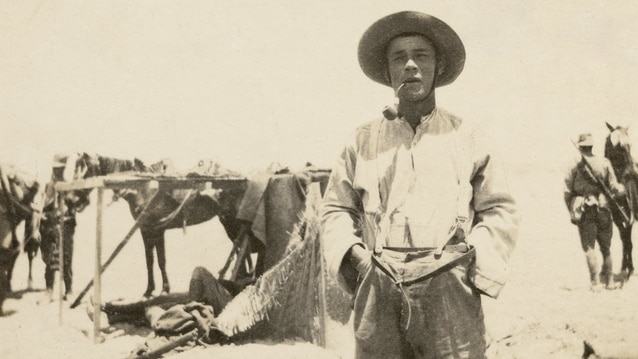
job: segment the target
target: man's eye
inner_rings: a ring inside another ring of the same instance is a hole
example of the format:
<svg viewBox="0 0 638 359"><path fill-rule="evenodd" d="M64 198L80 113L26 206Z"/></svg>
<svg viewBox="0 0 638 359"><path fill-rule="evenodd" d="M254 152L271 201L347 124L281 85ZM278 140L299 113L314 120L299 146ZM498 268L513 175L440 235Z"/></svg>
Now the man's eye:
<svg viewBox="0 0 638 359"><path fill-rule="evenodd" d="M404 56L395 56L390 59L390 62L394 64L400 64L407 61L406 57Z"/></svg>

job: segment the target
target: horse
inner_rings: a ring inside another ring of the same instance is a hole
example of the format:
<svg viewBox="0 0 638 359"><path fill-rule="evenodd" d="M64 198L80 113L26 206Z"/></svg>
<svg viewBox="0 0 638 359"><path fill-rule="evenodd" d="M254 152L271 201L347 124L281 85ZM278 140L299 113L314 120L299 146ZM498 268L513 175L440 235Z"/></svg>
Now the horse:
<svg viewBox="0 0 638 359"><path fill-rule="evenodd" d="M605 144L604 155L611 163L615 175L620 183L625 186L626 196L615 200L618 206L612 206L612 215L614 222L618 229L622 243L622 261L621 272L627 281L634 271L632 255L633 246L631 235L634 220L638 214L638 172L634 161L631 154L631 143L628 133L628 127L613 126L606 122L607 127L610 132L606 139ZM621 210L627 215L629 221L625 220Z"/></svg>
<svg viewBox="0 0 638 359"><path fill-rule="evenodd" d="M16 260L20 251L20 241L16 233L16 229L23 221L25 222L23 248L28 256L29 262L28 285L29 290L33 288L32 269L32 262L37 253L40 243L40 236L39 229L42 212L42 199L43 195L39 182L32 177L16 169L12 164L0 164L0 315L4 315L2 307L7 296L12 293L11 281Z"/></svg>
<svg viewBox="0 0 638 359"><path fill-rule="evenodd" d="M245 225L244 221L235 218L246 188L245 182L238 182L242 184L233 189L199 191L182 189L167 191L158 191L154 189L114 189L114 198L122 198L127 202L133 218L140 221L139 226L144 245L148 279L144 297L151 297L155 290L154 273L154 250L156 255L162 278L162 293L170 293L170 285L166 270L165 239L165 231L169 229L181 228L202 223L217 216L224 227L229 238L233 239L237 238L240 230ZM126 160L84 153L78 157L75 171L77 180L129 171L154 175L168 175L172 167L168 161L164 160L148 167L140 159ZM232 177L241 177L236 172L222 170L218 165L210 165L206 168L214 170L215 175L223 174ZM204 168L206 163L200 162L199 169ZM139 218L146 207L144 218Z"/></svg>

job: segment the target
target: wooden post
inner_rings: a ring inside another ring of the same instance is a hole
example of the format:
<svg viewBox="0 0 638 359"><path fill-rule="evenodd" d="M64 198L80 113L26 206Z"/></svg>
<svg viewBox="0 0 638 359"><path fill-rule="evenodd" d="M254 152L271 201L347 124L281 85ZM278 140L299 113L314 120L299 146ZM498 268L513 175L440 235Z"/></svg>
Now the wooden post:
<svg viewBox="0 0 638 359"><path fill-rule="evenodd" d="M125 237L117 246L101 268L101 273L103 273L128 242L134 234L141 224L145 217L148 212L147 209L149 209L151 204L156 197L158 192L156 192L142 211L136 220L134 224ZM83 297L94 284L95 278L91 280L79 294L75 300L71 305L70 308L75 308L80 304ZM98 207L98 210L101 211L101 207Z"/></svg>
<svg viewBox="0 0 638 359"><path fill-rule="evenodd" d="M249 224L242 224L236 237L237 238L232 239L233 243L233 247L227 259L225 264L219 273L219 279L224 279L226 273L233 261L234 257L238 263L240 261L239 254L241 250L241 244L243 243L243 239L249 228L248 229ZM234 265L230 280L233 281L236 279L236 275L238 271L238 265Z"/></svg>
<svg viewBox="0 0 638 359"><path fill-rule="evenodd" d="M238 247L235 264L231 274L230 280L235 281L238 275L241 268L244 264L246 255L250 256L249 247L250 240L249 236L248 225L242 225L236 241L239 247Z"/></svg>
<svg viewBox="0 0 638 359"><path fill-rule="evenodd" d="M64 219L65 208L64 197L60 192L54 191L54 215L59 217L58 225L57 227L59 243L58 247L59 251L59 270L56 276L58 278L59 292L59 325L63 325L63 308L64 286L64 278L63 274L65 269L64 260L64 240L63 236L64 232L63 228L64 224Z"/></svg>
<svg viewBox="0 0 638 359"><path fill-rule="evenodd" d="M225 275L238 251L239 251L238 241L237 240L233 240L233 246L227 259L224 265L220 271L219 270L218 278L220 279L224 279Z"/></svg>
<svg viewBox="0 0 638 359"><path fill-rule="evenodd" d="M327 346L326 331L327 306L325 293L326 289L325 272L323 254L323 245L321 239L321 233L316 233L317 238L306 238L312 240L319 241L319 250L317 251L313 250L313 265L318 260L320 276L318 286L318 310L320 331L319 340L319 345L325 348ZM322 196L321 195L320 184L316 182L308 185L306 200L306 213L310 213L314 216L319 216Z"/></svg>
<svg viewBox="0 0 638 359"><path fill-rule="evenodd" d="M95 283L93 296L93 300L95 308L93 315L94 331L94 344L101 342L100 330L101 302L101 258L102 244L103 198L104 187L99 187L97 193L97 208L96 231L95 271L94 282Z"/></svg>

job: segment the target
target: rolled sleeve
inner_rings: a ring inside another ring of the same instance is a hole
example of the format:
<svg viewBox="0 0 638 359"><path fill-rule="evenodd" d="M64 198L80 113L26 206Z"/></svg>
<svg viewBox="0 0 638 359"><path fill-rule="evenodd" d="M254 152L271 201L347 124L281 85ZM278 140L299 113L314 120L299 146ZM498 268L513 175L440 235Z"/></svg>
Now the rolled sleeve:
<svg viewBox="0 0 638 359"><path fill-rule="evenodd" d="M476 248L476 262L470 272L470 279L476 288L493 298L498 296L508 277L509 260L517 239L520 220L515 201L510 192L508 184L500 162L493 154L486 154L479 149L475 149L479 156L475 162L476 170L472 180L473 194L474 224L467 239L468 243Z"/></svg>
<svg viewBox="0 0 638 359"><path fill-rule="evenodd" d="M341 273L341 266L345 255L352 246L358 244L363 245L358 226L361 209L360 197L353 187L354 170L356 163L356 152L353 145L349 145L344 149L332 171L330 179L324 196L321 214L322 218L322 237L324 241L325 249L324 254L330 275L337 280L340 287L349 294L352 290Z"/></svg>
<svg viewBox="0 0 638 359"><path fill-rule="evenodd" d="M573 189L573 185L574 179L576 175L576 167L573 167L567 174L564 181L563 194L564 192L564 200L568 211L571 211L571 203L574 196Z"/></svg>

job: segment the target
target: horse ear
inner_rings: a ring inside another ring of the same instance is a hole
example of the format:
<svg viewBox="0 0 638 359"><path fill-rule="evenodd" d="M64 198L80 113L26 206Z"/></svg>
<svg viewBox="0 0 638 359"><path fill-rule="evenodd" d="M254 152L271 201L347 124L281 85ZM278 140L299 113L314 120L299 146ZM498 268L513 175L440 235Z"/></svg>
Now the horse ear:
<svg viewBox="0 0 638 359"><path fill-rule="evenodd" d="M605 122L607 127L611 133L612 132L615 130L615 127L611 125L607 122Z"/></svg>
<svg viewBox="0 0 638 359"><path fill-rule="evenodd" d="M63 175L63 179L65 182L69 182L73 180L76 169L77 162L79 158L79 154L74 154L68 155L64 168Z"/></svg>

